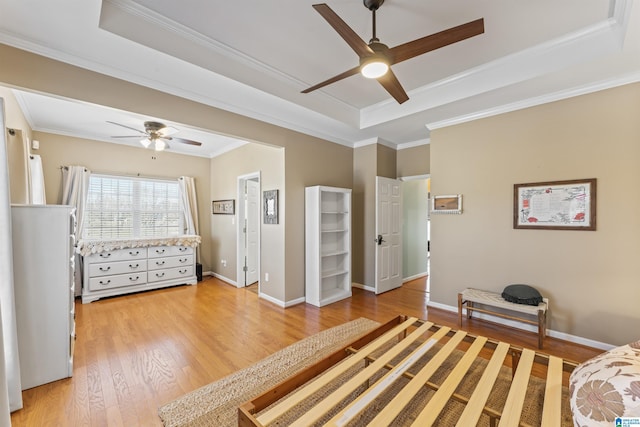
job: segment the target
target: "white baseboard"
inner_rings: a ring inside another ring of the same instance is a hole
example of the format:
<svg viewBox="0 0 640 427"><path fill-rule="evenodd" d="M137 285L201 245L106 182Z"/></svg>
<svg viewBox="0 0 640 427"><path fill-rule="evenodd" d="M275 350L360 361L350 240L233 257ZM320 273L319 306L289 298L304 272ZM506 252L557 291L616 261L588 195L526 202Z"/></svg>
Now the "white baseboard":
<svg viewBox="0 0 640 427"><path fill-rule="evenodd" d="M236 287L237 287L237 282L233 280L214 272L210 272L210 275L223 281L227 283Z"/></svg>
<svg viewBox="0 0 640 427"><path fill-rule="evenodd" d="M547 336L578 344L600 349L605 350L609 350L615 347L614 345L593 340L586 338L548 329L547 332ZM510 327L537 333L537 327L519 322L483 313L475 313L473 318L476 318L493 322L506 325ZM458 313L457 307L452 306L431 301L429 301L426 306L448 311Z"/></svg>
<svg viewBox="0 0 640 427"><path fill-rule="evenodd" d="M375 292L375 287L369 286L362 284L354 282L352 282L352 287L353 287L365 290L366 291Z"/></svg>
<svg viewBox="0 0 640 427"><path fill-rule="evenodd" d="M259 296L260 299L263 299L276 305L283 308L287 308L298 304L303 303L307 300L303 297L289 301L286 302L275 298L263 293L260 293Z"/></svg>
<svg viewBox="0 0 640 427"><path fill-rule="evenodd" d="M403 279L403 283L404 283L423 277L428 276L428 272L423 272L425 273L420 273L415 275L404 278Z"/></svg>

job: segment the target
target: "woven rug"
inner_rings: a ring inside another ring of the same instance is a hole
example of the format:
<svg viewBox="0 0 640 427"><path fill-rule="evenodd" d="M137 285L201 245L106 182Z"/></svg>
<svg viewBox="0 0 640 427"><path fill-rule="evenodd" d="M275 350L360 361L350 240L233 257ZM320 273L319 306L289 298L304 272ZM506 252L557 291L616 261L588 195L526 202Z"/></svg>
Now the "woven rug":
<svg viewBox="0 0 640 427"><path fill-rule="evenodd" d="M236 372L220 380L205 386L159 408L158 414L166 427L181 427L214 426L218 427L237 426L237 408L243 403L276 385L288 377L311 365L375 328L380 323L364 318L360 318L326 330L297 342L279 351L251 366Z"/></svg>

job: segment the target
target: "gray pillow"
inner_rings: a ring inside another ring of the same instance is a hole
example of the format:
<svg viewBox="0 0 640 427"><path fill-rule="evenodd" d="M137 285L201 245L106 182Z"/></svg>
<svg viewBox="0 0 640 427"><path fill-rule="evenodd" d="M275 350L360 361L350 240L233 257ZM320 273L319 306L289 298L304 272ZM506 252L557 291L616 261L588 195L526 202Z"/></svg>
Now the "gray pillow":
<svg viewBox="0 0 640 427"><path fill-rule="evenodd" d="M543 301L543 299L539 292L534 288L528 285L520 284L513 284L505 287L502 293L502 297L507 301L515 303L536 306Z"/></svg>

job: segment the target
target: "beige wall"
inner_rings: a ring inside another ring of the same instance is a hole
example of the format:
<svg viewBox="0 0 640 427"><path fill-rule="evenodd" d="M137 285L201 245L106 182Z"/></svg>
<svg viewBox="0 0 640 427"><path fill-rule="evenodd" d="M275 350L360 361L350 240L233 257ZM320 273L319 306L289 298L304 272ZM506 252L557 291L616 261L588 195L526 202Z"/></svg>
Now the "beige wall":
<svg viewBox="0 0 640 427"><path fill-rule="evenodd" d="M305 186L323 185L344 188L353 188L353 160L354 156L352 148L332 143L315 138L299 134L284 138L281 142L285 147L285 172L286 194L285 202L286 232L285 246L286 250L285 264L286 276L286 301L298 300L304 296L305 262L304 257L305 248L304 241L304 204Z"/></svg>
<svg viewBox="0 0 640 427"><path fill-rule="evenodd" d="M204 237L210 235L210 207L209 159L166 152L158 152L127 146L38 132L34 132L34 138L40 141L40 149L34 152L42 157L47 204L60 204L62 199L61 176L61 166L70 165L81 165L96 173L107 173L167 178L176 178L183 175L195 177L198 206L200 233L203 239L200 249L200 256L204 272L210 268L211 250L211 242Z"/></svg>
<svg viewBox="0 0 640 427"><path fill-rule="evenodd" d="M377 145L368 145L354 149L354 160L353 164L354 184L352 197L353 211L352 223L353 229L352 247L353 251L352 266L352 278L353 282L373 287L375 279L375 271L372 266L375 261L375 247L371 243L374 237L375 229L375 177L377 173Z"/></svg>
<svg viewBox="0 0 640 427"><path fill-rule="evenodd" d="M304 296L304 186L320 184L351 188L353 181L352 169L353 161L353 150L349 148L243 116L87 70L4 45L0 44L0 83L10 86L94 103L189 125L250 141L285 147L285 185L287 194L284 202L283 222L285 217L285 301L296 300Z"/></svg>
<svg viewBox="0 0 640 427"><path fill-rule="evenodd" d="M640 84L634 84L433 131L431 141L432 194L464 194L464 214L432 216L431 300L455 307L457 291L470 286L499 291L507 284L522 283L533 285L550 299L550 329L611 344L623 344L638 339L640 289L636 267L640 254L640 222L635 218L640 206L636 183L640 182ZM513 184L573 179L597 178L597 231L513 230Z"/></svg>
<svg viewBox="0 0 640 427"><path fill-rule="evenodd" d="M0 87L0 98L4 98L6 128L15 130L12 136L7 130L6 135L7 153L10 184L10 199L12 203L24 204L29 202L28 167L29 143L32 137L32 130L27 121L13 93L10 89L4 87Z"/></svg>
<svg viewBox="0 0 640 427"><path fill-rule="evenodd" d="M420 145L420 146L403 149L397 151L397 177L408 177L429 174L430 170L430 144Z"/></svg>
<svg viewBox="0 0 640 427"><path fill-rule="evenodd" d="M282 212L283 201L285 197L284 178L284 149L252 143L211 159L211 200L235 199L238 204L238 177L260 171L261 191L279 189L279 212ZM285 274L284 269L284 222L281 214L278 224L264 224L260 217L261 248L260 281L261 291L280 301L284 301ZM237 232L238 210L236 205L236 215L209 215L211 226L212 257L210 262L213 272L237 282ZM269 273L270 282L263 282L265 273ZM221 262L224 258L227 262L226 268Z"/></svg>

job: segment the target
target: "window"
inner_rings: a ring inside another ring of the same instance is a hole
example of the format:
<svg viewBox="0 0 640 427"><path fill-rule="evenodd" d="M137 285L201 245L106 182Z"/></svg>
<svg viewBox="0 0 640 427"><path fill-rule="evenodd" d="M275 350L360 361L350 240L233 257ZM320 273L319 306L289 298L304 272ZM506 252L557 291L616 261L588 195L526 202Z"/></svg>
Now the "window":
<svg viewBox="0 0 640 427"><path fill-rule="evenodd" d="M182 234L183 228L183 213L178 182L176 181L92 174L90 178L83 230L83 239L122 239L159 238L175 236Z"/></svg>

